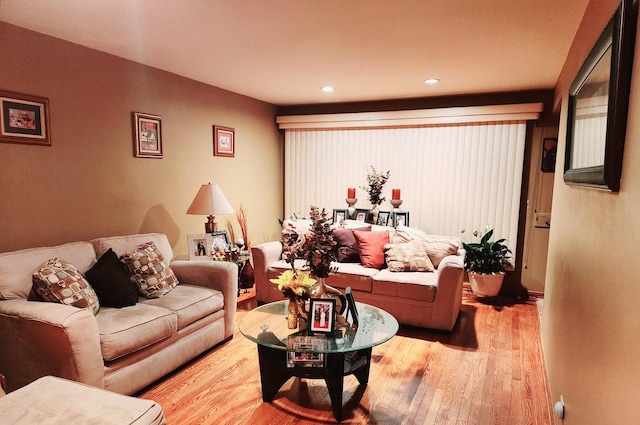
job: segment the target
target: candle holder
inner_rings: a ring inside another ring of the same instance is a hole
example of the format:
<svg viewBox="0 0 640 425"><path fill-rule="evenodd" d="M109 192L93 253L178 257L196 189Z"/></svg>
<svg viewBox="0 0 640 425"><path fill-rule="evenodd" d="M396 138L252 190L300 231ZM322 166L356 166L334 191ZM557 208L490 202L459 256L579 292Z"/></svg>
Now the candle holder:
<svg viewBox="0 0 640 425"><path fill-rule="evenodd" d="M345 200L348 205L348 218L352 219L354 217L355 211L354 205L357 203L357 198L346 198Z"/></svg>
<svg viewBox="0 0 640 425"><path fill-rule="evenodd" d="M402 203L403 201L400 199L392 199L390 202L394 208L394 211L398 211L399 207Z"/></svg>

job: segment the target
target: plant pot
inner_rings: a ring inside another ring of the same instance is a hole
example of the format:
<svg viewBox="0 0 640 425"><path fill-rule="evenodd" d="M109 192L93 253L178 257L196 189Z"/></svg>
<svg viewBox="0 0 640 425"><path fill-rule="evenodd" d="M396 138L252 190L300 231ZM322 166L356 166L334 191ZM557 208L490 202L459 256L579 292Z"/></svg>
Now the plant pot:
<svg viewBox="0 0 640 425"><path fill-rule="evenodd" d="M491 274L476 273L469 271L468 274L472 290L475 295L481 297L492 297L497 296L500 291L505 274L504 272Z"/></svg>

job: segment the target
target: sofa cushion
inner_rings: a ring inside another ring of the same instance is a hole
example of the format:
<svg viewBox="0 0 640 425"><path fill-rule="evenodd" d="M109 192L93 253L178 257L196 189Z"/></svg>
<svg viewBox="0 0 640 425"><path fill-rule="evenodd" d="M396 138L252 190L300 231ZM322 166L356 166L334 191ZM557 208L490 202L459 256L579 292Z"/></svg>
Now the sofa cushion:
<svg viewBox="0 0 640 425"><path fill-rule="evenodd" d="M79 272L83 273L91 267L96 261L95 251L89 242L76 242L52 247L32 248L4 253L0 253L0 299L14 299L19 298L28 299L33 289L32 273L46 261L54 257L64 258L77 267Z"/></svg>
<svg viewBox="0 0 640 425"><path fill-rule="evenodd" d="M378 295L384 295L396 298L402 298L420 301L433 302L435 297L437 282L437 274L433 272L407 273L396 273L385 268L373 276L372 293Z"/></svg>
<svg viewBox="0 0 640 425"><path fill-rule="evenodd" d="M389 236L389 232L377 231L364 231L354 230L353 233L358 245L358 249L362 265L365 267L369 267L379 269L384 266L384 254L383 247L390 242Z"/></svg>
<svg viewBox="0 0 640 425"><path fill-rule="evenodd" d="M163 262L168 266L173 259L173 251L170 243L166 235L161 233L147 233L145 234L136 234L121 236L108 237L95 239L91 241L95 250L95 254L99 259L110 247L120 259L127 251L128 252L147 242L153 242L164 257Z"/></svg>
<svg viewBox="0 0 640 425"><path fill-rule="evenodd" d="M119 309L117 308L106 307L101 310L100 314L96 316L100 337L100 342L103 359L108 362L134 352L170 337L177 331L177 318L175 313L167 309L138 302L136 305Z"/></svg>
<svg viewBox="0 0 640 425"><path fill-rule="evenodd" d="M393 272L430 272L434 271L434 267L424 246L423 242L414 240L409 242L393 244L388 244L384 246L385 259L388 269Z"/></svg>
<svg viewBox="0 0 640 425"><path fill-rule="evenodd" d="M51 302L57 302L81 308L88 308L94 315L98 313L100 306L98 298L95 292L91 286L74 265L70 264L67 260L60 258L54 258L47 261L37 270L32 275L33 284L37 293L43 300Z"/></svg>
<svg viewBox="0 0 640 425"><path fill-rule="evenodd" d="M176 276L168 265L164 264L164 257L153 242L147 242L132 250L124 254L121 258L132 280L137 285L139 293L148 298L158 298L170 292L178 283Z"/></svg>
<svg viewBox="0 0 640 425"><path fill-rule="evenodd" d="M360 259L357 242L353 234L354 229L346 228L335 228L332 233L338 248L337 260L342 263L359 263ZM365 231L370 230L370 226L368 227L364 227L354 230L360 230Z"/></svg>
<svg viewBox="0 0 640 425"><path fill-rule="evenodd" d="M113 250L111 248L103 254L92 268L86 271L85 276L95 291L102 307L115 307L119 308L136 304L138 297L136 287L130 279L124 265L118 258Z"/></svg>
<svg viewBox="0 0 640 425"><path fill-rule="evenodd" d="M426 250L435 268L437 268L442 260L447 256L456 254L462 245L460 238L445 236L427 234L418 229L412 228L405 226L399 226L393 234L390 240L394 243L398 243L407 242L413 240L420 240L424 242Z"/></svg>
<svg viewBox="0 0 640 425"><path fill-rule="evenodd" d="M174 288L171 292L160 298L148 299L141 299L140 302L147 305L151 305L164 308L173 311L177 317L177 326L178 330L182 329L194 322L204 317L222 309L224 305L224 301L222 293L214 289L194 285L184 284L180 284Z"/></svg>

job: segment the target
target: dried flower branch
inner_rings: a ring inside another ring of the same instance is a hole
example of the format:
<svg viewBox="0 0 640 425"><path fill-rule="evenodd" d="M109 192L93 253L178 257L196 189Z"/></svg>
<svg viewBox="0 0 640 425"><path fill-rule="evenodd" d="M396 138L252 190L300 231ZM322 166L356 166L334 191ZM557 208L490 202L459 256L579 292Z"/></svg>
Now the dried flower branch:
<svg viewBox="0 0 640 425"><path fill-rule="evenodd" d="M377 172L373 166L370 166L371 171L367 175L368 186L361 186L361 188L367 192L369 200L372 205L379 205L384 202L386 198L381 196L383 188L390 176L390 169L385 172Z"/></svg>

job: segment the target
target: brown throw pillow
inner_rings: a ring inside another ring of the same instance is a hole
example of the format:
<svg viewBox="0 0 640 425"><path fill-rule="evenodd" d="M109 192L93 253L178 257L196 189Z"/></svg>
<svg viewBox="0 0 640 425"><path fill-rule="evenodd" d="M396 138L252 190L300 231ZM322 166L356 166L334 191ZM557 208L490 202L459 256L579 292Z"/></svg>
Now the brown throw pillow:
<svg viewBox="0 0 640 425"><path fill-rule="evenodd" d="M337 258L338 262L347 263L359 263L360 259L357 242L353 233L353 230L369 231L370 227L364 227L360 229L337 228L333 230L333 234L334 240L337 244L338 248Z"/></svg>
<svg viewBox="0 0 640 425"><path fill-rule="evenodd" d="M132 281L137 285L139 293L148 298L158 298L170 292L178 283L177 279L171 268L163 263L164 258L162 254L153 242L148 242L124 254L121 258L129 274Z"/></svg>
<svg viewBox="0 0 640 425"><path fill-rule="evenodd" d="M80 308L88 308L94 315L98 313L100 307L98 298L95 292L91 286L74 265L71 264L66 260L59 258L53 258L44 263L32 276L32 281L38 295L45 301L54 302L70 305Z"/></svg>
<svg viewBox="0 0 640 425"><path fill-rule="evenodd" d="M383 249L384 245L390 243L389 232L387 231L368 231L354 230L353 233L358 245L359 256L361 260L361 264L365 267L380 269L384 266L385 259Z"/></svg>
<svg viewBox="0 0 640 425"><path fill-rule="evenodd" d="M385 257L387 265L390 271L395 272L432 272L435 270L433 265L422 242L414 240L406 243L388 244L384 246Z"/></svg>

